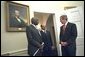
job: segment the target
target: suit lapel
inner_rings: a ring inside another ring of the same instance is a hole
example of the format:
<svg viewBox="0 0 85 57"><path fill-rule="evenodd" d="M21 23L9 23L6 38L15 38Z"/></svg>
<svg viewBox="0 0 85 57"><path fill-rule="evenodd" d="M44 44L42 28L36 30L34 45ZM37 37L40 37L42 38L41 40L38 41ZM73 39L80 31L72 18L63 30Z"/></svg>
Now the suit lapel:
<svg viewBox="0 0 85 57"><path fill-rule="evenodd" d="M32 25L31 24L31 28L40 35L38 29L37 29Z"/></svg>
<svg viewBox="0 0 85 57"><path fill-rule="evenodd" d="M65 32L68 30L69 22L68 23L65 29Z"/></svg>
<svg viewBox="0 0 85 57"><path fill-rule="evenodd" d="M69 24L69 22L68 22L65 29L64 33L63 32L63 26L61 27L62 29L62 33L64 34L67 32Z"/></svg>

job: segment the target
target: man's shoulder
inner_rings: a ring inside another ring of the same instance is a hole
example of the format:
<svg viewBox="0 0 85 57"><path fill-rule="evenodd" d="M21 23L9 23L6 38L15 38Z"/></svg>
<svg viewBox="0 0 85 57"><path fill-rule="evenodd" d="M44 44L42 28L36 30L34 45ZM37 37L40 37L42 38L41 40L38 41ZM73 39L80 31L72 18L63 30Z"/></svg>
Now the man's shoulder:
<svg viewBox="0 0 85 57"><path fill-rule="evenodd" d="M27 25L26 28L30 28L31 26L32 25Z"/></svg>
<svg viewBox="0 0 85 57"><path fill-rule="evenodd" d="M77 25L74 23L68 22L69 25Z"/></svg>
<svg viewBox="0 0 85 57"><path fill-rule="evenodd" d="M32 24L31 24L27 26L26 27L26 28L33 29L34 28Z"/></svg>

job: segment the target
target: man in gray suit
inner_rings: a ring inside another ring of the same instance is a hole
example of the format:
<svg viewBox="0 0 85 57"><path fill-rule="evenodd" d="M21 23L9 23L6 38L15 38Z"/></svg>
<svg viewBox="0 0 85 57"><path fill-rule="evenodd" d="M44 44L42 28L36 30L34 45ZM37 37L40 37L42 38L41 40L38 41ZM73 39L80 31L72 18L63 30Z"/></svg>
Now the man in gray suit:
<svg viewBox="0 0 85 57"><path fill-rule="evenodd" d="M31 56L33 56L35 52L39 49L39 50L36 54L35 56L42 56L42 51L43 47L42 42L42 38L40 34L39 33L38 28L37 30L36 25L38 25L38 23L39 23L37 18L32 18L31 20L32 24L26 27L26 32L28 43L28 54Z"/></svg>

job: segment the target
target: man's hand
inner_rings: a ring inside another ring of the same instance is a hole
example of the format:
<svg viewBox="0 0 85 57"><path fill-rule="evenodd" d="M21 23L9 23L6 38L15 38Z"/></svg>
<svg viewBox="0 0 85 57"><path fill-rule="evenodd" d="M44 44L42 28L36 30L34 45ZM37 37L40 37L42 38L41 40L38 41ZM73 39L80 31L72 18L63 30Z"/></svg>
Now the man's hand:
<svg viewBox="0 0 85 57"><path fill-rule="evenodd" d="M44 42L42 42L41 46L40 44L40 49L43 49L44 46Z"/></svg>
<svg viewBox="0 0 85 57"><path fill-rule="evenodd" d="M56 49L55 48L55 46L52 46L52 50Z"/></svg>
<svg viewBox="0 0 85 57"><path fill-rule="evenodd" d="M62 42L61 40L61 46L65 46L69 43L66 42Z"/></svg>
<svg viewBox="0 0 85 57"><path fill-rule="evenodd" d="M40 49L42 53L43 51L44 44L41 44L39 49Z"/></svg>
<svg viewBox="0 0 85 57"><path fill-rule="evenodd" d="M42 45L41 44L40 49L43 49L44 45Z"/></svg>

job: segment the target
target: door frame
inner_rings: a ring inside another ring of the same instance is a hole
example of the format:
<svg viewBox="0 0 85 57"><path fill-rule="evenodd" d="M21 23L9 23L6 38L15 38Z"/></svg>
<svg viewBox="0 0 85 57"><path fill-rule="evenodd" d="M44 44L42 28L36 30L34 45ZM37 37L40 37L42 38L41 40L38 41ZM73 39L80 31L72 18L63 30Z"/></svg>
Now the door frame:
<svg viewBox="0 0 85 57"><path fill-rule="evenodd" d="M56 45L58 54L58 56L61 56L61 47L59 43L59 39L58 34L59 30L58 32L57 27L56 25L58 23L56 21L55 12L44 12L38 11L34 11L33 13L37 12L42 13L46 13L54 15L53 16L53 22L55 34L56 41ZM57 31L57 32L56 33L56 31Z"/></svg>

